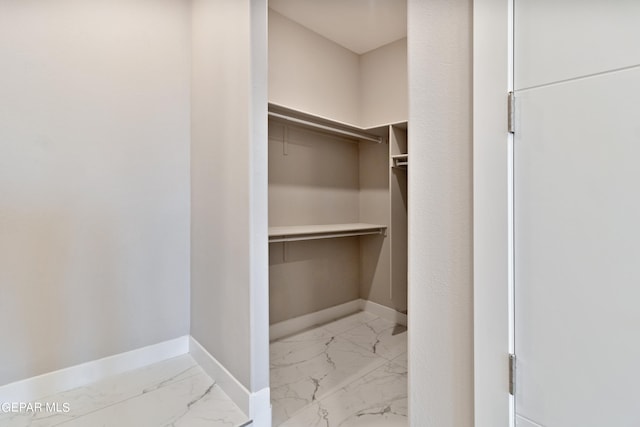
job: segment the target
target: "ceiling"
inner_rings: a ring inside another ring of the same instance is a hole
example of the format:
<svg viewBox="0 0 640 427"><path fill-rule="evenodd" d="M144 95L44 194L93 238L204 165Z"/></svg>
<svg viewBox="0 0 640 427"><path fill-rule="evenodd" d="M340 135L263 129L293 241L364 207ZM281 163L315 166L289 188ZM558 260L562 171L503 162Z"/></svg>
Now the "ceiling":
<svg viewBox="0 0 640 427"><path fill-rule="evenodd" d="M358 54L362 54L399 39L406 37L407 15L406 0L269 0L269 7L277 12L344 47Z"/></svg>

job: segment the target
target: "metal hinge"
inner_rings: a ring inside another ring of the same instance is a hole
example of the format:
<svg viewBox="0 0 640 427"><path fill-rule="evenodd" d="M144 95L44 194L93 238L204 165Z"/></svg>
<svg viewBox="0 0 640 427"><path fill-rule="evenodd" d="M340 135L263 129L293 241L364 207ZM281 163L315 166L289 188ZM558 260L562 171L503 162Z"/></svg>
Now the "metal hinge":
<svg viewBox="0 0 640 427"><path fill-rule="evenodd" d="M511 133L515 133L515 96L514 94L511 90L508 94L508 132Z"/></svg>
<svg viewBox="0 0 640 427"><path fill-rule="evenodd" d="M509 392L510 394L515 396L516 378L516 358L515 354L510 353L509 356Z"/></svg>

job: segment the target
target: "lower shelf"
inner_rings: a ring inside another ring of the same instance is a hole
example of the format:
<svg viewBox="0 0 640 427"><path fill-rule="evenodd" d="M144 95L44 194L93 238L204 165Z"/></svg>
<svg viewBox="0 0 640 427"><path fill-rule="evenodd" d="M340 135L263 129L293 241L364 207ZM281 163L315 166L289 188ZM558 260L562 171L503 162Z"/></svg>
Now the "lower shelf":
<svg viewBox="0 0 640 427"><path fill-rule="evenodd" d="M299 241L346 237L377 234L384 234L387 227L386 225L359 223L350 223L346 224L309 225L299 226L282 226L269 228L269 243Z"/></svg>

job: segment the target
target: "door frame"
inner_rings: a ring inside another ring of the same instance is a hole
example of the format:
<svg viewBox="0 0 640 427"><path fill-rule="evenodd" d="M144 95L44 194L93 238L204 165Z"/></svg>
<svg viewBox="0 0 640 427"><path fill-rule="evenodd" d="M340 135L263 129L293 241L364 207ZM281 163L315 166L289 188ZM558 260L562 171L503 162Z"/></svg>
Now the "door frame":
<svg viewBox="0 0 640 427"><path fill-rule="evenodd" d="M508 392L508 354L513 351L513 202L513 167L512 138L507 129L507 94L513 87L513 0L474 0L473 95L473 160L474 202L473 206L474 234L474 371L475 427L505 427L514 425L514 400Z"/></svg>

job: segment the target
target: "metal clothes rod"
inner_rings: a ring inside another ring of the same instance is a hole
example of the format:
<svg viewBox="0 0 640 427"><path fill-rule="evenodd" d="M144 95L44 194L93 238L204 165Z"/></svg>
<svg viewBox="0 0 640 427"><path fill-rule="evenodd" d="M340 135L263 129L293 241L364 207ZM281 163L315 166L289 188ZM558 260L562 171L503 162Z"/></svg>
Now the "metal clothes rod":
<svg viewBox="0 0 640 427"><path fill-rule="evenodd" d="M401 169L405 170L408 166L408 154L402 154L400 155L392 155L391 157L393 160L393 168Z"/></svg>
<svg viewBox="0 0 640 427"><path fill-rule="evenodd" d="M376 136L368 134L355 132L313 122L302 119L296 118L273 112L268 112L268 116L281 119L306 126L311 127L338 134L378 143L382 143L384 139L380 136Z"/></svg>
<svg viewBox="0 0 640 427"><path fill-rule="evenodd" d="M289 242L322 239L332 238L349 237L367 235L382 234L382 230L378 230L374 231L353 232L345 233L319 234L315 235L301 236L284 237L269 239L269 243Z"/></svg>

